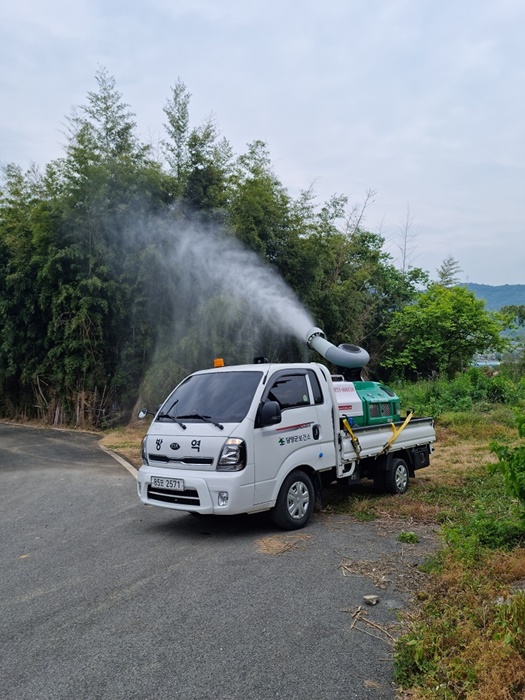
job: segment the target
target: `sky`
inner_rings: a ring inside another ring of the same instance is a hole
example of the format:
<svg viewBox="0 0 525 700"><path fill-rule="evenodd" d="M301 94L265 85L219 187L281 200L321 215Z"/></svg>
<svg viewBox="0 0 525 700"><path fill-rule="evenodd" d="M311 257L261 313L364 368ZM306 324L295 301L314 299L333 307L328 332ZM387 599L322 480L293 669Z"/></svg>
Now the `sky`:
<svg viewBox="0 0 525 700"><path fill-rule="evenodd" d="M442 261L450 255L459 262L461 281L495 285L525 283L525 0L199 0L19 0L11 4L4 0L0 7L0 163L15 163L25 168L34 162L41 167L63 154L65 121L75 106L86 104L87 93L97 89L95 73L105 67L135 115L140 138L156 146L164 137L164 107L177 80L182 80L191 94L190 117L194 127L213 115L222 135L227 138L236 154L245 153L247 144L258 139L267 142L275 172L292 197L312 187L320 205L333 194L346 194L351 205L362 203L370 190L375 194L366 210L365 227L386 237L385 247L399 265L403 234L407 235L410 265L426 269L434 280Z"/></svg>

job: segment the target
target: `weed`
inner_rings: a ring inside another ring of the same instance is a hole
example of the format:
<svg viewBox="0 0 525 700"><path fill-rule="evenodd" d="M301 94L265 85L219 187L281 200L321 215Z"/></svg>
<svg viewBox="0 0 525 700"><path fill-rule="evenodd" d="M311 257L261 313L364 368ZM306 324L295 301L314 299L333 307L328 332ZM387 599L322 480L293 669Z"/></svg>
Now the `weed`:
<svg viewBox="0 0 525 700"><path fill-rule="evenodd" d="M367 522L375 520L377 517L374 512L366 511L356 511L353 513L353 517L357 520L363 522Z"/></svg>
<svg viewBox="0 0 525 700"><path fill-rule="evenodd" d="M525 606L525 594L518 593L506 598L502 587L497 587L491 579L486 558L482 557L475 566L467 563L455 552L448 552L440 562L441 576L433 578L426 591L419 595L419 606L407 621L407 632L397 640L395 655L395 680L403 687L418 687L422 690L421 697L432 691L429 697L466 699L484 697L483 690L490 676L492 686L499 675L501 688L492 697L511 698L520 696L510 694L509 687L518 687L525 679L520 670L525 668L525 638L524 634ZM508 675L507 686L503 686L506 665L509 661L514 664L515 672Z"/></svg>
<svg viewBox="0 0 525 700"><path fill-rule="evenodd" d="M444 546L420 568L431 575L429 585L418 592L411 612L405 616L405 634L400 637L395 647L395 679L404 688L410 688L410 698L436 698L460 700L498 700L523 698L525 689L525 593L509 590L509 584L525 579L525 529L515 498L509 498L504 473L495 469L490 477L482 461L486 453L469 439L469 457L464 466L460 458L451 465L451 457L447 462L448 470L446 476L434 471L435 479L417 490L418 498L439 503L443 523L442 531ZM448 440L451 454L466 449L466 443ZM457 416L450 421L456 426L469 421Z"/></svg>
<svg viewBox="0 0 525 700"><path fill-rule="evenodd" d="M338 514L347 514L362 522L371 521L377 518L376 506L378 498L366 490L355 489L350 496L345 488L336 487L325 489L324 494L325 507L326 511Z"/></svg>
<svg viewBox="0 0 525 700"><path fill-rule="evenodd" d="M497 442L493 441L490 446L491 450L498 457L498 462L489 466L489 470L492 475L498 472L503 475L508 493L512 496L518 499L521 510L521 516L525 523L525 443L512 448ZM519 438L525 438L525 415L518 415L516 420Z"/></svg>
<svg viewBox="0 0 525 700"><path fill-rule="evenodd" d="M437 574L443 570L444 562L444 557L445 555L444 550L438 550L438 551L429 556L420 564L419 568L423 573L432 574ZM420 591L418 594L422 599L426 599L426 594Z"/></svg>
<svg viewBox="0 0 525 700"><path fill-rule="evenodd" d="M490 411L494 406L515 406L525 399L525 382L514 380L505 374L491 375L479 368L472 368L453 379L440 378L412 383L408 382L400 383L395 387L402 400L403 405L409 405L415 408L416 412L421 415L432 415L439 418L446 413L465 413L472 414L479 407L486 411Z"/></svg>
<svg viewBox="0 0 525 700"><path fill-rule="evenodd" d="M403 531L398 535L397 540L400 542L410 544L414 544L419 543L420 539L417 534L411 531Z"/></svg>
<svg viewBox="0 0 525 700"><path fill-rule="evenodd" d="M525 655L525 593L522 590L501 601L496 610L493 623L495 639L502 639L504 643L512 646L519 652Z"/></svg>

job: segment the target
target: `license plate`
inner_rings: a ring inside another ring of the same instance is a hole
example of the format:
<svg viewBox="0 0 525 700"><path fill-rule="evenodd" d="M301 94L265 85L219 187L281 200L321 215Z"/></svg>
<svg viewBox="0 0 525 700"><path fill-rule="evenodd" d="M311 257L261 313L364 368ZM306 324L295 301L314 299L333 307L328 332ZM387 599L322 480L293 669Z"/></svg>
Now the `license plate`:
<svg viewBox="0 0 525 700"><path fill-rule="evenodd" d="M182 479L166 478L168 477L151 476L151 486L154 487L169 490L180 491L184 491L184 480Z"/></svg>

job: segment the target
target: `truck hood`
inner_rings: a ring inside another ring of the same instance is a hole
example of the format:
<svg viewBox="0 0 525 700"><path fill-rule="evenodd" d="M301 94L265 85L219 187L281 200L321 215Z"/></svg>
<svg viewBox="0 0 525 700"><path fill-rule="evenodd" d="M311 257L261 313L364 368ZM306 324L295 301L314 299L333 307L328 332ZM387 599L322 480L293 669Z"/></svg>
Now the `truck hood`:
<svg viewBox="0 0 525 700"><path fill-rule="evenodd" d="M221 451L226 441L235 429L238 424L224 424L224 430L220 429L214 425L202 422L189 422L185 421L186 431L176 423L156 422L152 423L145 438L145 452L150 466L156 465L181 469L205 471L215 471Z"/></svg>

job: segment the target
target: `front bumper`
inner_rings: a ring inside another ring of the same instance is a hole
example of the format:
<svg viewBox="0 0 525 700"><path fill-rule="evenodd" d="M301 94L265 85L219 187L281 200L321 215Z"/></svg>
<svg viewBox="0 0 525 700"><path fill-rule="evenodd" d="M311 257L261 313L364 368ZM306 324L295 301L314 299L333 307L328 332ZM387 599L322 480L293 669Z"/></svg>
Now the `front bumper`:
<svg viewBox="0 0 525 700"><path fill-rule="evenodd" d="M236 514L254 511L254 494L253 471L248 466L240 472L201 472L155 466L144 465L139 469L137 481L137 492L142 503L180 511L195 512L202 514ZM184 491L178 491L156 488L151 485L152 476L164 477L168 479L181 479L184 483ZM220 499L219 494L228 493L228 499L226 505L220 505Z"/></svg>

